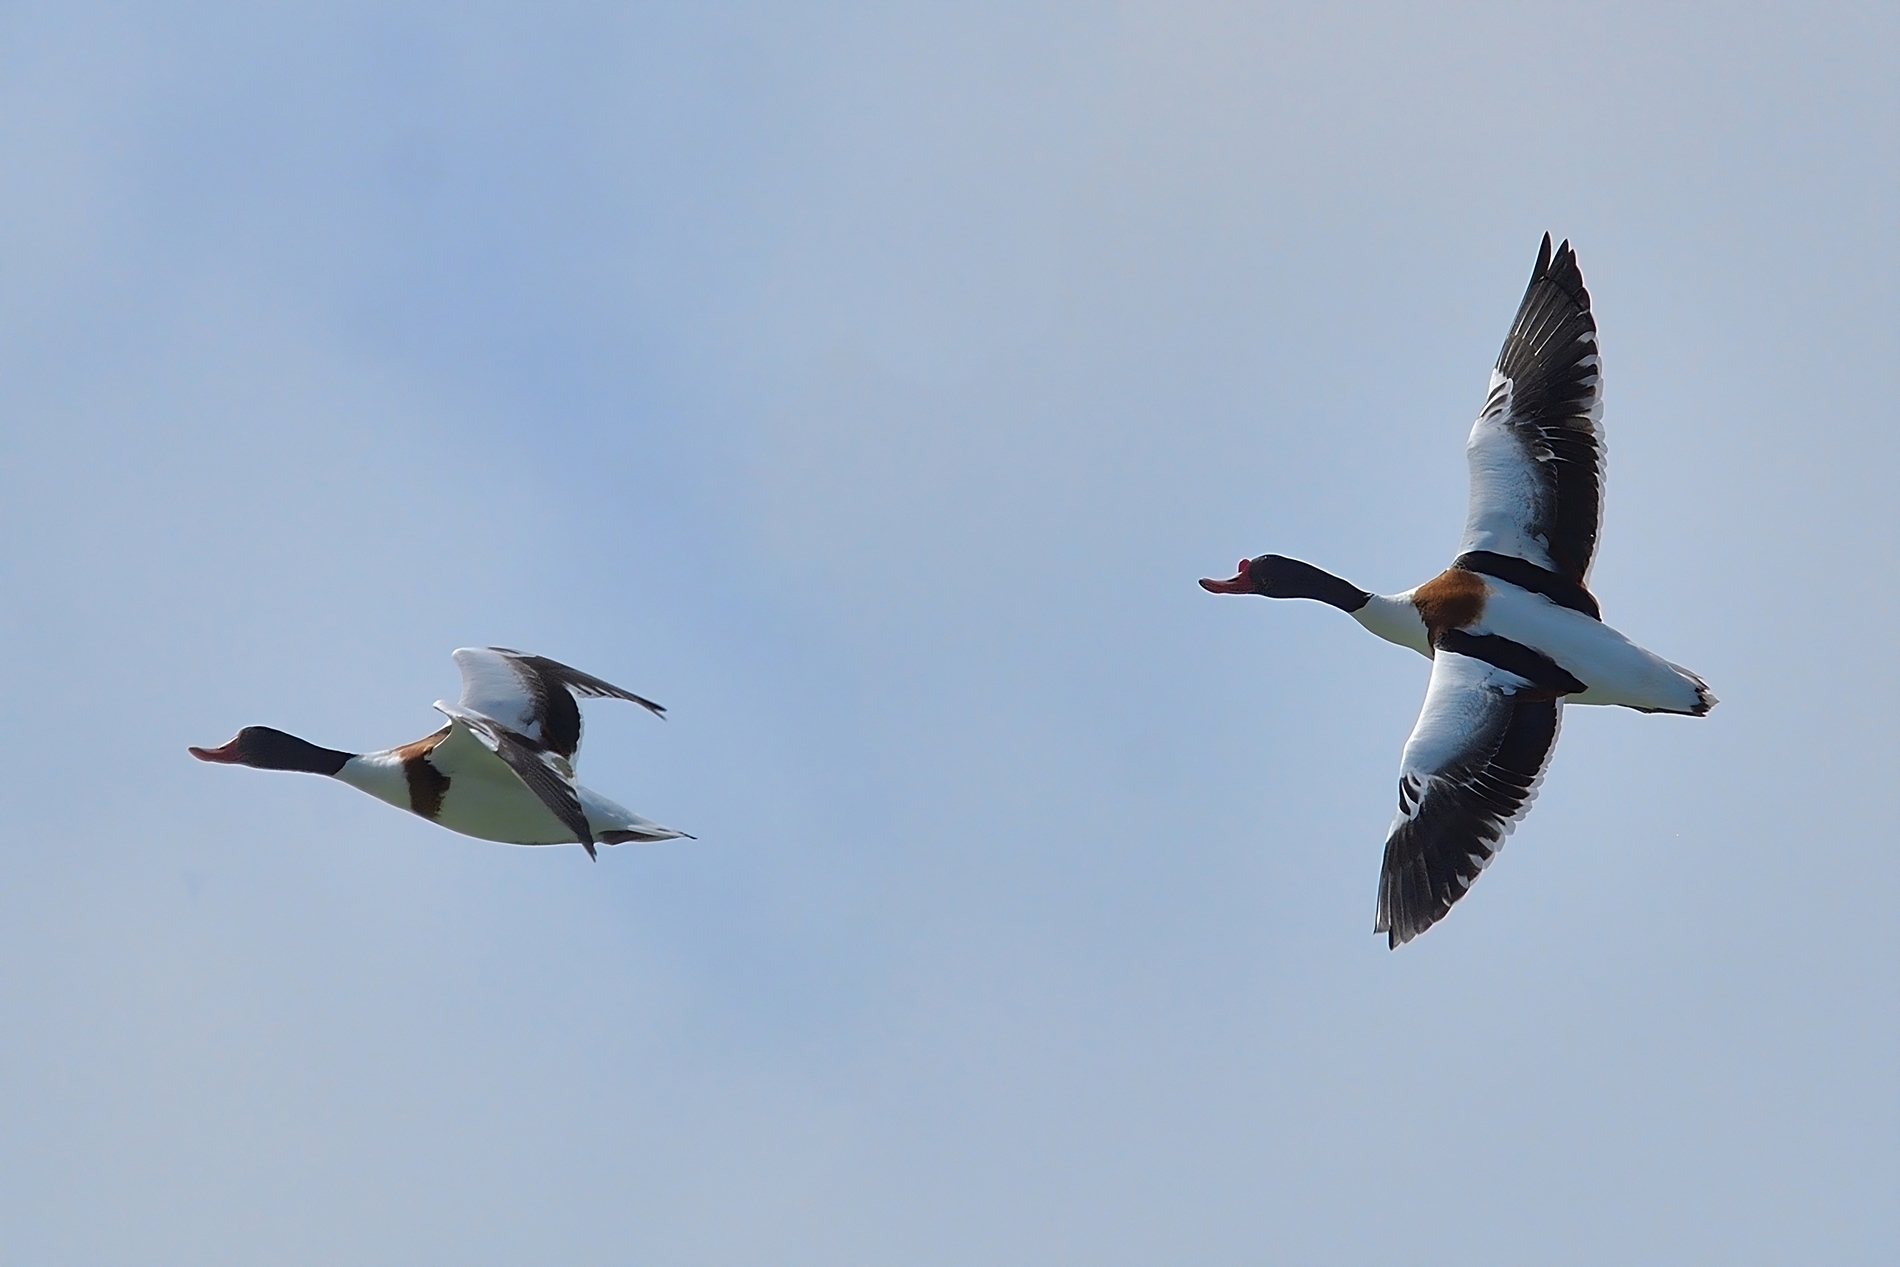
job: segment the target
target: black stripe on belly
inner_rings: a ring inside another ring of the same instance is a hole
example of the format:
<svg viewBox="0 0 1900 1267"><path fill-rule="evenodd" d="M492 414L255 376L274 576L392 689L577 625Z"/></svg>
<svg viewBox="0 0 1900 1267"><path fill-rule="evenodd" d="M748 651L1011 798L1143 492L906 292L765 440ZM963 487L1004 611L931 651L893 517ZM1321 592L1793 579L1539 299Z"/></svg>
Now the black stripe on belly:
<svg viewBox="0 0 1900 1267"><path fill-rule="evenodd" d="M1579 612L1600 621L1600 608L1595 598L1579 583L1527 560L1490 551L1471 551L1461 554L1454 562L1452 567L1494 577L1543 596L1560 606Z"/></svg>
<svg viewBox="0 0 1900 1267"><path fill-rule="evenodd" d="M403 761L403 769L407 782L413 812L432 821L437 818L451 780L435 768L425 755L417 755Z"/></svg>
<svg viewBox="0 0 1900 1267"><path fill-rule="evenodd" d="M1437 644L1440 649L1475 658L1525 679L1538 688L1562 695L1583 693L1588 687L1544 654L1530 647L1495 634L1476 635L1454 628L1441 635Z"/></svg>

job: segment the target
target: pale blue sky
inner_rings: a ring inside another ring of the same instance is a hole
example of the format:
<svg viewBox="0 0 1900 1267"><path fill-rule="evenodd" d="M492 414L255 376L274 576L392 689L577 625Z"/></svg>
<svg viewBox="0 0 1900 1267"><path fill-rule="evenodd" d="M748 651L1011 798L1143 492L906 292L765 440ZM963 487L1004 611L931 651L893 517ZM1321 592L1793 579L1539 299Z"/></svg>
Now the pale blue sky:
<svg viewBox="0 0 1900 1267"><path fill-rule="evenodd" d="M1899 23L1891 6L1257 6L1177 4L884 6L0 7L0 634L8 653L0 750L0 1260L23 1263L906 1264L1889 1262L1900 1249L1893 808L1897 523ZM1603 331L1611 478L1595 587L1612 624L1706 677L1724 702L1706 722L1573 708L1538 808L1450 919L1396 954L1370 932L1380 849L1427 666L1319 605L1209 598L1193 581L1271 549L1393 592L1446 565L1463 521L1463 439L1545 229L1576 244ZM201 766L183 751L260 722L353 750L419 737L456 686L451 648L491 642L549 654L665 702L671 720L590 704L587 782L700 841L605 851L509 849L454 836L325 780Z"/></svg>

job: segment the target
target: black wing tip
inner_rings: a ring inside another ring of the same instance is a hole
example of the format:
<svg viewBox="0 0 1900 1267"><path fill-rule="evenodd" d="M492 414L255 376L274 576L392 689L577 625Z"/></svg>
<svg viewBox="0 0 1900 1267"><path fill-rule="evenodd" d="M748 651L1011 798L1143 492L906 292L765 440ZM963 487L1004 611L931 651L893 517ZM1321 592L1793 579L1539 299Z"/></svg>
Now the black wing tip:
<svg viewBox="0 0 1900 1267"><path fill-rule="evenodd" d="M1543 236L1536 265L1528 287L1533 290L1540 282L1547 281L1571 299L1584 312L1590 312L1590 300L1575 253L1566 237L1552 254L1552 235L1547 231Z"/></svg>
<svg viewBox="0 0 1900 1267"><path fill-rule="evenodd" d="M1450 904L1436 910L1430 909L1436 904L1422 900L1406 901L1399 891L1404 882L1401 877L1387 876L1383 887L1373 930L1374 934L1385 933L1388 938L1388 950L1394 950L1414 939L1433 926L1449 913ZM1393 914L1395 907L1401 911L1397 916Z"/></svg>
<svg viewBox="0 0 1900 1267"><path fill-rule="evenodd" d="M664 720L666 711L663 705L558 661L540 655L499 647L488 648L515 659L550 683L579 696L591 698L616 698L639 704Z"/></svg>
<svg viewBox="0 0 1900 1267"><path fill-rule="evenodd" d="M1381 872L1374 931L1388 934L1388 949L1394 949L1414 939L1447 917L1497 851L1495 844L1474 840L1450 850L1433 847L1443 842L1417 835L1428 808L1421 802L1418 815L1401 826L1389 837Z"/></svg>
<svg viewBox="0 0 1900 1267"><path fill-rule="evenodd" d="M1391 925L1381 928L1376 927L1374 933L1385 932L1388 938L1388 950L1395 950L1411 941L1430 928L1438 921L1434 919L1428 921L1411 923L1400 925Z"/></svg>
<svg viewBox="0 0 1900 1267"><path fill-rule="evenodd" d="M568 688L586 697L619 699L634 703L644 708L661 720L667 720L667 710L663 705L632 693L617 688L611 693L585 689L569 682Z"/></svg>

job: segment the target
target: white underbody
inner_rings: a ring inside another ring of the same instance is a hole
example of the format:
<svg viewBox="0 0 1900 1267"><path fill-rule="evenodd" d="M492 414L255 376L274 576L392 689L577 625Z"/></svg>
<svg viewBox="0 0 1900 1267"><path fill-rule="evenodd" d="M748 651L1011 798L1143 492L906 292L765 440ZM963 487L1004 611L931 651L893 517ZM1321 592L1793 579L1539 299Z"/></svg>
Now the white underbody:
<svg viewBox="0 0 1900 1267"><path fill-rule="evenodd" d="M455 723L448 736L424 758L450 781L435 822L453 831L479 839L521 845L579 844L577 838L505 763L463 724ZM392 750L353 757L335 777L399 808L414 811L410 787L401 759ZM656 840L684 835L646 819L576 783L575 791L596 840L609 831L631 831Z"/></svg>
<svg viewBox="0 0 1900 1267"><path fill-rule="evenodd" d="M1503 580L1484 576L1487 595L1482 617L1467 630L1475 635L1495 634L1539 651L1588 686L1585 692L1564 697L1567 703L1617 705L1650 712L1702 713L1713 700L1695 675L1643 649L1610 626ZM1393 596L1375 596L1353 616L1370 632L1431 657L1426 629L1408 592Z"/></svg>

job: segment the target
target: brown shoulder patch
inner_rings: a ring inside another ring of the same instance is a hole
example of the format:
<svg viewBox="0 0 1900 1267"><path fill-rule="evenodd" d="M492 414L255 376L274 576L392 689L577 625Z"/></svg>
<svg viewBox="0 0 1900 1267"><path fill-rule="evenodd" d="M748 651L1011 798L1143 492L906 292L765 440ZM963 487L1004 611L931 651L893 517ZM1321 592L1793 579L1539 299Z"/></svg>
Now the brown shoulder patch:
<svg viewBox="0 0 1900 1267"><path fill-rule="evenodd" d="M393 754L399 758L408 784L412 812L433 821L439 813L451 781L426 758L450 734L450 727L445 727L429 736L393 750Z"/></svg>
<svg viewBox="0 0 1900 1267"><path fill-rule="evenodd" d="M449 735L451 727L445 726L439 730L423 738L392 750L392 754L405 764L428 754Z"/></svg>
<svg viewBox="0 0 1900 1267"><path fill-rule="evenodd" d="M1478 620L1484 609L1487 590L1484 580L1476 573L1453 567L1416 589L1412 601L1428 631L1429 638L1433 646L1437 645L1442 634L1448 630L1464 628Z"/></svg>

